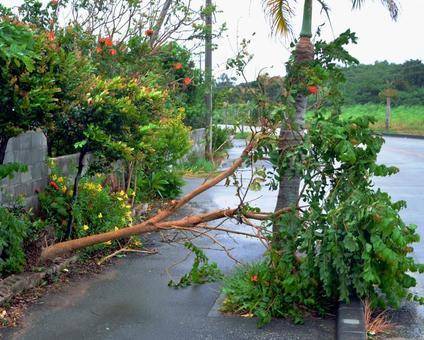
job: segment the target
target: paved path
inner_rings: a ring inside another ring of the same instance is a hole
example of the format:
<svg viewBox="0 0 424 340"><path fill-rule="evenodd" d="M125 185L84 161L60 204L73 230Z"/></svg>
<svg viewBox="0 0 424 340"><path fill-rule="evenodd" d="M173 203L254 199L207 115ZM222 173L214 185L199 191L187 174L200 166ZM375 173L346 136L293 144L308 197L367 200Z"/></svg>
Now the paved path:
<svg viewBox="0 0 424 340"><path fill-rule="evenodd" d="M175 290L167 287L168 277L164 269L184 257L185 251L181 247L162 243L156 234L153 239L160 251L159 255L142 257L134 256L119 260L119 264L100 275L80 283L76 283L65 292L48 295L42 299L28 311L23 327L13 332L3 333L6 338L27 339L223 339L334 339L334 320L307 320L304 326L295 326L284 320L277 320L259 331L256 327L255 320L231 317L208 317L209 313L219 295L219 284L214 284ZM406 199L410 206L402 213L407 222L418 224L424 239L424 141L388 138L381 157L382 162L399 166L402 172L395 177L377 180L376 184L388 191L396 199ZM222 184L201 195L181 213L195 213L234 205L237 201ZM420 313L415 307L407 305L402 312L395 314L395 318L406 326L399 332L408 338L420 339ZM261 257L263 249L258 242L244 238L238 238L233 254L246 262ZM269 211L274 208L276 192L263 191L249 195L249 199L261 198L257 201L263 210ZM226 273L233 269L233 263L221 252L208 252ZM182 275L190 269L190 263L183 263L173 271L174 276ZM424 242L416 247L415 256L424 263ZM200 179L189 180L184 190L189 191L200 183ZM238 145L229 152L232 159L238 156L243 145ZM219 240L228 245L233 243L223 234ZM418 289L422 289L424 280L420 279ZM247 179L248 171L241 171L242 175Z"/></svg>

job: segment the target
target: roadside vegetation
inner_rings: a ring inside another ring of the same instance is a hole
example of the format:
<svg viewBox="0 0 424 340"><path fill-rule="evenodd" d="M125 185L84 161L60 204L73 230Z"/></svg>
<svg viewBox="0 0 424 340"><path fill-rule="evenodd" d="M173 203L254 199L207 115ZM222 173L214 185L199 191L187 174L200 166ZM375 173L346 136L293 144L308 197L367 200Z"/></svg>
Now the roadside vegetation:
<svg viewBox="0 0 424 340"><path fill-rule="evenodd" d="M411 273L424 273L424 265L415 262L411 245L419 240L416 226L406 224L399 215L407 202L393 200L388 194L373 187L371 179L376 176L390 176L398 173L398 168L377 164L377 157L385 140L374 130L384 128L384 100L398 96L403 104L392 111L392 128L400 132L421 133L421 103L412 103L397 85L379 86L377 95L360 104L346 95L350 69L362 66L347 50L347 45L357 43L356 34L348 30L330 42L321 40L319 32L312 46L311 19L305 6L305 22L301 38L294 43L285 78L260 75L255 82L236 85L224 76L217 85L215 124L249 125L258 127L257 131L235 131L212 126L212 152L210 161L186 156L190 149L190 129L204 125L203 109L205 93L204 74L195 67L193 51L176 42L188 31L187 41L205 38L203 18L215 10L214 6L196 11L178 2L169 7L159 2L153 17L146 17L138 1L111 3L122 18L108 17L108 11L97 3L76 0L75 19L65 25L59 20L61 11L68 11L67 2L51 1L44 6L33 0L26 0L16 13L2 6L0 28L0 180L29 170L20 164L3 164L8 140L26 131L39 130L46 135L50 157L79 152L74 175L66 176L51 163L47 187L39 192L40 212L29 212L16 198L0 207L0 278L23 271L28 262L25 245L32 241L44 241L35 257L45 262L78 250L88 254L109 253L125 244L125 249L140 248L140 234L173 229L184 233L184 246L194 254L193 268L177 282L169 282L170 286L178 288L221 280L223 276L217 267L195 243L199 236L208 236L214 245L231 257L230 251L210 232L219 232L255 238L265 246L265 255L259 262L242 266L224 280L224 311L258 317L260 327L277 317L289 318L296 323L303 323L306 314L327 316L339 301L348 302L353 295L368 301L371 308L399 307L405 299L424 304L424 298L408 290L417 284ZM223 182L235 188L238 206L170 220L177 210L211 187ZM263 212L247 199L248 190L259 190L264 186L279 191L277 206L274 212ZM227 61L227 67L243 78L251 56L248 52L249 41L243 40L240 53ZM227 168L217 172L220 162L226 157L234 136L249 138L241 155ZM209 177L197 188L182 196L183 174ZM232 219L241 226L235 231L211 222ZM421 84L404 76L405 89L413 85L419 96ZM250 174L245 182L236 173L243 165ZM270 14L282 14L273 7L278 2L269 1ZM287 30L282 17L273 28ZM397 14L396 8L383 1L394 18ZM413 73L421 70L420 63L413 63ZM265 161L271 163L272 171L261 165ZM125 22L123 35L115 32ZM85 161L90 155L94 159L86 168ZM303 135L305 119L310 128ZM158 209L147 210L153 204L158 204ZM276 129L283 131L278 139Z"/></svg>

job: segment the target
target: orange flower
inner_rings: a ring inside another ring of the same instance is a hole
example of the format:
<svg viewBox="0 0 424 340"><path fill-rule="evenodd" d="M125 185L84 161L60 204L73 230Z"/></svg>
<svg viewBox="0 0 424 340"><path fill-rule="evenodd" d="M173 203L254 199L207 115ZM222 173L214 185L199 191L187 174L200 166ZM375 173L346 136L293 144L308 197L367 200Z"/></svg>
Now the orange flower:
<svg viewBox="0 0 424 340"><path fill-rule="evenodd" d="M154 34L154 30L153 29L149 29L145 31L145 35L150 37Z"/></svg>
<svg viewBox="0 0 424 340"><path fill-rule="evenodd" d="M308 92L311 94L317 94L318 92L318 87L314 85L310 85L312 86L308 86Z"/></svg>
<svg viewBox="0 0 424 340"><path fill-rule="evenodd" d="M100 54L100 52L101 54L103 50L102 49L99 45L97 48L96 46L96 52Z"/></svg>
<svg viewBox="0 0 424 340"><path fill-rule="evenodd" d="M114 49L112 49L108 52L111 53L109 54L113 56L117 54L117 51Z"/></svg>
<svg viewBox="0 0 424 340"><path fill-rule="evenodd" d="M189 77L187 77L183 79L183 81L184 85L188 86L189 85L192 83L192 79Z"/></svg>
<svg viewBox="0 0 424 340"><path fill-rule="evenodd" d="M50 31L47 33L47 37L49 41L54 41L55 39L55 35L54 31Z"/></svg>
<svg viewBox="0 0 424 340"><path fill-rule="evenodd" d="M258 276L256 275L252 275L251 277L251 281L254 282L258 282Z"/></svg>
<svg viewBox="0 0 424 340"><path fill-rule="evenodd" d="M104 41L105 45L109 47L113 46L113 42L111 38L109 37L105 38Z"/></svg>
<svg viewBox="0 0 424 340"><path fill-rule="evenodd" d="M53 181L52 181L49 183L50 185L51 186L56 190L59 190L59 186Z"/></svg>
<svg viewBox="0 0 424 340"><path fill-rule="evenodd" d="M179 70L183 68L183 67L182 63L175 63L174 65L174 69L177 70Z"/></svg>

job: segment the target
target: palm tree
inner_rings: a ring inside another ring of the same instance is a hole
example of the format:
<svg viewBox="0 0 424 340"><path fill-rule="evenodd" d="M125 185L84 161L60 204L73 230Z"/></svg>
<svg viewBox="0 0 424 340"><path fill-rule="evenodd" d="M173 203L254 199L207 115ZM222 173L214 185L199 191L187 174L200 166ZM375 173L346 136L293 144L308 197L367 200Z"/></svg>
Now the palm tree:
<svg viewBox="0 0 424 340"><path fill-rule="evenodd" d="M291 32L291 28L290 21L294 13L292 7L296 0L263 0L266 11L270 19L273 32L286 35ZM300 35L295 51L295 59L297 63L306 63L312 61L314 57L314 49L311 41L312 33L312 10L313 0L304 0L303 17L302 29ZM280 185L276 207L276 211L282 208L295 205L298 199L300 182L300 177L293 177L283 176L280 180ZM307 104L307 99L306 95L300 94L296 99L296 113L292 124L296 127L298 131L303 131ZM289 148L300 142L293 131L283 123L280 134L280 148L282 153ZM389 11L392 19L396 19L399 12L398 0L379 0ZM361 9L366 0L351 0L353 9ZM316 0L323 9L328 13L329 8L325 0Z"/></svg>

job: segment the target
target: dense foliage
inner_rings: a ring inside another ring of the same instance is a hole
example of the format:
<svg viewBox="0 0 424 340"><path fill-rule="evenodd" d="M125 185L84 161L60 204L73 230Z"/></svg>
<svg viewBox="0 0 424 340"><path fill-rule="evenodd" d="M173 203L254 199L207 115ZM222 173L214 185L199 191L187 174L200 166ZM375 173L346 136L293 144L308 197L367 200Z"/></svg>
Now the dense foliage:
<svg viewBox="0 0 424 340"><path fill-rule="evenodd" d="M109 187L102 184L103 178L100 176L90 180L83 180L80 185L78 198L73 211L75 219L75 227L72 236L77 238L127 227L132 222L131 207L127 194L122 191L111 194ZM72 193L72 186L65 177L60 176L53 174L49 185L44 192L40 193L40 202L43 218L53 225L58 226L56 230L58 239L63 239L66 231L66 225Z"/></svg>
<svg viewBox="0 0 424 340"><path fill-rule="evenodd" d="M382 103L380 93L387 88L393 88L397 90L398 94L397 103L400 105L424 105L424 63L420 60L410 60L400 64L396 64L385 61L381 62L377 62L371 65L364 65L362 64L345 68L344 73L347 80L343 88L345 96L346 104L350 105L353 104Z"/></svg>
<svg viewBox="0 0 424 340"><path fill-rule="evenodd" d="M424 271L424 265L417 264L411 254L413 250L411 244L420 240L415 226L405 224L398 213L405 207L405 201L393 202L388 194L374 187L373 177L394 175L397 168L376 164L377 156L385 140L370 128L375 119L367 116L343 118L341 114L343 100L341 86L345 76L336 62L355 63L344 48L347 43L356 41L355 35L348 31L331 43L318 41L315 46L316 55L314 62L307 64L296 64L292 59L288 64L288 75L286 82L287 95L278 114L289 123L294 109L294 99L299 91L310 92L310 86L314 86L316 101L325 105L317 105L310 119L310 127L300 143L281 153L271 141L263 142L257 153L257 159L268 151L275 170L268 174L271 188L277 189L280 176L300 174L303 181L299 202L303 202L302 206L294 206L292 211L274 217L270 225L278 226L278 232L269 236L272 245L261 263L241 268L230 278L226 280L224 291L227 296L224 306L225 310L254 314L260 318L260 325L269 322L272 317L290 317L296 322L302 322L304 309L324 313L338 301L348 301L352 295L371 300L372 307L399 306L404 298L424 303L424 299L407 291L417 283L410 273Z"/></svg>

